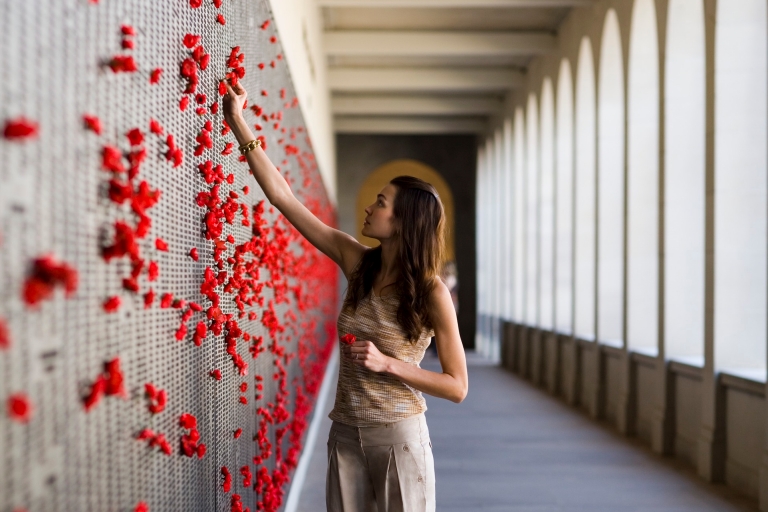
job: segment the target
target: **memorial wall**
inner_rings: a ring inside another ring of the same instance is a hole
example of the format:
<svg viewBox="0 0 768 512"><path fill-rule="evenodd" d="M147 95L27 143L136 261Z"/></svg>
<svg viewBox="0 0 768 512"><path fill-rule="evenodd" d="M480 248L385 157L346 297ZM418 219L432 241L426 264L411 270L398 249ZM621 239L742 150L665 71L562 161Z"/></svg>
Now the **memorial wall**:
<svg viewBox="0 0 768 512"><path fill-rule="evenodd" d="M3 2L0 29L0 339L0 511L274 511L280 508L301 452L303 436L336 334L337 274L335 265L306 242L269 203L249 171L221 114L222 78L241 81L249 93L245 117L298 198L327 224L335 225L336 213L323 185L267 0L48 0Z"/></svg>

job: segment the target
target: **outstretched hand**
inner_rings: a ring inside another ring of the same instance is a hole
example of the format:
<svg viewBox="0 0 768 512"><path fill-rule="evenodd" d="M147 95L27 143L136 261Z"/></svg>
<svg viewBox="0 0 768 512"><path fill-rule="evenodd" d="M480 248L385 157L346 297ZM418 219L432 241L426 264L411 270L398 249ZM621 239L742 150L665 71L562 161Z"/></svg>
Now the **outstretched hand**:
<svg viewBox="0 0 768 512"><path fill-rule="evenodd" d="M224 81L227 91L223 98L223 114L228 123L232 126L232 121L242 115L243 108L247 99L247 92L239 81L234 86L230 84L228 80Z"/></svg>
<svg viewBox="0 0 768 512"><path fill-rule="evenodd" d="M351 345L342 346L342 352L345 358L349 359L353 363L375 372L384 372L387 367L389 358L380 352L374 344L370 341L357 340Z"/></svg>

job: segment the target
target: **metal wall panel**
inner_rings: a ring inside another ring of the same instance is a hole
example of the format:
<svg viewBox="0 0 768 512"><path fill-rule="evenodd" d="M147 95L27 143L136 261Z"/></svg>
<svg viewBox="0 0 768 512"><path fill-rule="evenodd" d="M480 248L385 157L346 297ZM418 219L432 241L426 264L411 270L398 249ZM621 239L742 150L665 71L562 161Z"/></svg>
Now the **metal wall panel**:
<svg viewBox="0 0 768 512"><path fill-rule="evenodd" d="M9 130L0 141L0 330L6 330L11 343L4 347L0 332L0 511L130 511L143 501L153 511L236 510L232 495L240 494L244 508L276 510L281 500L282 477L293 469L309 409L335 338L336 270L332 262L302 241L268 206L264 216L269 233L253 233L240 211L216 238L227 247L221 258L226 281L236 273L231 258L237 246L252 240L259 249L244 259L258 261L259 277L245 275L240 286L267 284L253 294L265 302L244 307L241 319L232 294L219 284L220 309L251 336L263 336L265 351L252 358L245 336L237 337L233 349L249 364L248 375L241 375L227 351L227 326L218 337L209 332L199 347L192 340L198 322L212 323L206 314L213 303L200 292L207 266L215 269L214 240L206 238L205 209L196 203L199 192L212 190L197 166L209 159L235 178L219 185L222 202L234 190L253 222L252 207L265 198L238 155L234 136L221 134L223 116L209 109L219 99L218 80L225 75L232 45L241 46L250 105L262 107L264 116L282 112L282 120L260 119L249 109L247 119L262 126L268 153L291 183L295 194L324 221L335 226L335 213L321 182L274 24L261 28L271 17L267 0L224 0L220 8L209 0L196 9L186 0L44 0L0 2L0 122ZM110 178L126 183L128 174L102 170L103 147L115 146L125 155L132 150L125 134L137 126L143 133L147 157L131 183L135 190L143 179L162 196L147 212L152 228L138 243L140 260L157 262L160 276L150 283L145 266L137 280L138 294L122 286L132 267L128 255L105 261L103 249L114 242L114 223L122 219L135 228L139 219L128 204L117 204L108 194ZM24 299L24 289L35 276L51 278L35 270L34 260L48 254L74 268L80 279L75 293L68 298L59 284L51 297L32 308ZM211 61L205 70L198 69L198 92L208 96L198 116L194 94L185 112L179 106L187 82L180 74L181 64L193 51L182 44L186 33L198 34ZM83 405L108 360L120 359L126 394L105 397L88 412ZM182 455L180 416L193 414L206 452L202 458ZM188 308L159 307L163 293L203 306L187 319L188 333L179 341L174 337ZM135 437L146 428L165 435L173 452L169 457ZM161 413L149 413L145 382L167 391L167 405ZM13 123L23 117L39 126L36 136L13 139ZM212 148L195 157L196 136L210 119ZM138 71L114 73L109 65L115 55L134 57ZM176 168L166 158L168 133L183 152L183 163ZM274 414L283 399L289 416L262 426L262 407ZM257 437L261 430L273 445L270 456L260 465ZM282 330L271 336L267 327L269 303L273 301ZM9 410L13 397L21 397L32 406L29 418ZM265 468L275 490L254 489L260 468ZM84 126L84 114L98 116L104 130L98 135ZM104 311L105 300L120 296L121 308L111 313ZM232 474L231 492L223 491L222 466ZM162 137L149 132L150 118L165 128ZM151 287L158 296L145 310L143 296ZM150 84L150 72L158 67L163 70L158 84ZM254 477L247 487L240 470L247 466ZM286 299L280 302L274 291L286 282ZM167 241L168 252L155 249L156 237ZM256 375L264 379L260 400L256 398ZM134 27L136 36L122 35L121 25ZM221 155L228 142L235 142L234 153ZM199 262L188 256L192 247L198 248ZM221 381L209 376L214 368L222 373ZM133 41L134 49L121 48L125 39Z"/></svg>

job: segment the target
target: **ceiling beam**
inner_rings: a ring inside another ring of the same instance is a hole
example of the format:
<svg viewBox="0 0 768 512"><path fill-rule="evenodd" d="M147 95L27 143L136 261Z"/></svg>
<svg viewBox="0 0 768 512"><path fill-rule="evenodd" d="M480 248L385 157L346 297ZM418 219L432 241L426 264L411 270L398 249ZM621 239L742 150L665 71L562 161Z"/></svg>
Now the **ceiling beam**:
<svg viewBox="0 0 768 512"><path fill-rule="evenodd" d="M329 31L324 34L324 47L327 55L336 56L438 56L442 57L459 56L516 56L548 53L556 50L556 37L548 33L482 32L420 31L376 31Z"/></svg>
<svg viewBox="0 0 768 512"><path fill-rule="evenodd" d="M334 128L336 133L406 134L433 134L456 133L484 133L487 129L487 122L480 118L424 118L402 117L354 117L336 116L334 120Z"/></svg>
<svg viewBox="0 0 768 512"><path fill-rule="evenodd" d="M328 72L328 81L331 91L348 92L498 92L504 92L523 85L523 74L515 70L486 68L401 68L330 68Z"/></svg>
<svg viewBox="0 0 768 512"><path fill-rule="evenodd" d="M500 112L504 105L500 99L489 97L429 96L379 95L337 95L332 98L332 112L337 115L360 116L384 116L388 115L421 116L491 115Z"/></svg>
<svg viewBox="0 0 768 512"><path fill-rule="evenodd" d="M325 7L395 7L400 8L404 7L423 8L427 7L442 8L532 8L549 8L591 6L595 0L318 0L320 6Z"/></svg>

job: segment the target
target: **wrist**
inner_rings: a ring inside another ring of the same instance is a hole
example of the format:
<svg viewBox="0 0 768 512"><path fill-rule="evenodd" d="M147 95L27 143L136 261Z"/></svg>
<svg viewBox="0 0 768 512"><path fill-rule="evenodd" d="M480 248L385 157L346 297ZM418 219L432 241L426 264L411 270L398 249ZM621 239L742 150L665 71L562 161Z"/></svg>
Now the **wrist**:
<svg viewBox="0 0 768 512"><path fill-rule="evenodd" d="M397 361L396 359L385 355L384 373L394 376L396 376L395 373L395 368Z"/></svg>
<svg viewBox="0 0 768 512"><path fill-rule="evenodd" d="M243 144L250 141L254 138L250 132L250 130L244 118L241 114L237 114L232 118L227 120L227 124L229 125L232 132L238 141L239 144Z"/></svg>

